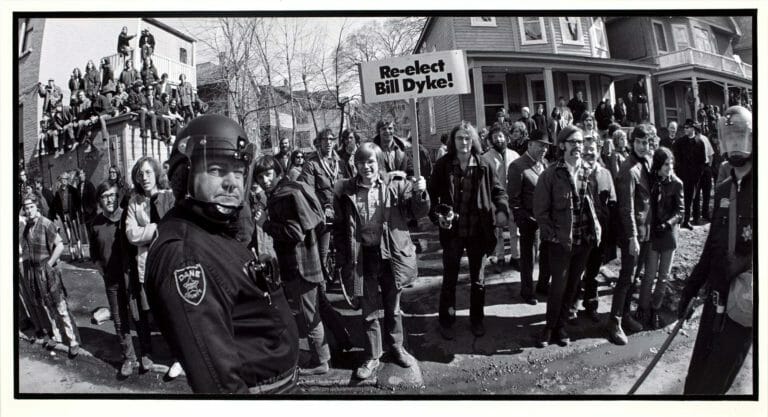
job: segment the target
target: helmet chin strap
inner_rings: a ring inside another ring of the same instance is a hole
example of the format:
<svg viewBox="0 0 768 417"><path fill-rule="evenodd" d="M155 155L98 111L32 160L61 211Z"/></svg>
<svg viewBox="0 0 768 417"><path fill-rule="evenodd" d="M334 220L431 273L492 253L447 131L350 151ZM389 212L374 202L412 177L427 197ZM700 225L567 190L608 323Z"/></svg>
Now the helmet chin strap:
<svg viewBox="0 0 768 417"><path fill-rule="evenodd" d="M190 208L206 218L219 223L228 223L237 219L242 206L235 206L223 205L212 202L203 201L195 198L188 193L185 199Z"/></svg>

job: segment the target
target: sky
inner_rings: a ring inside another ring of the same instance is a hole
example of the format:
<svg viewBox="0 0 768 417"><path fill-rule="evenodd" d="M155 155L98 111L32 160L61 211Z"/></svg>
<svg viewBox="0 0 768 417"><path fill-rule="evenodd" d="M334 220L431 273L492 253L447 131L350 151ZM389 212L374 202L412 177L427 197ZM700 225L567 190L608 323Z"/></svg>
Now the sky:
<svg viewBox="0 0 768 417"><path fill-rule="evenodd" d="M217 62L216 53L205 46L205 38L210 35L210 26L214 23L212 19L208 18L163 18L157 19L170 25L175 28L191 35L199 39L197 53L197 63L212 62ZM384 20L387 18L353 17L348 18L340 17L335 17L329 18L323 17L321 18L295 18L304 21L307 26L317 30L318 33L324 33L329 41L328 46L336 40L338 32L347 20L347 27L346 32L351 32L356 28L376 20Z"/></svg>

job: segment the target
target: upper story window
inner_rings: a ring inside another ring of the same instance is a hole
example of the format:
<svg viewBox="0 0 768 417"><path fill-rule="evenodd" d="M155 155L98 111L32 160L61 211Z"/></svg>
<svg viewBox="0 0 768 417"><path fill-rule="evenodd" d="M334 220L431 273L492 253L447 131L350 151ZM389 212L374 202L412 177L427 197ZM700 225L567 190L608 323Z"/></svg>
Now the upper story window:
<svg viewBox="0 0 768 417"><path fill-rule="evenodd" d="M591 34L593 49L593 56L601 58L608 58L609 56L608 46L604 22L602 18L593 18L592 26L590 30Z"/></svg>
<svg viewBox="0 0 768 417"><path fill-rule="evenodd" d="M18 53L20 57L24 55L29 52L29 35L33 29L30 23L30 18L25 18L20 20L19 29L19 49Z"/></svg>
<svg viewBox="0 0 768 417"><path fill-rule="evenodd" d="M540 44L547 43L547 39L543 17L518 17L518 21L520 29L521 45Z"/></svg>
<svg viewBox="0 0 768 417"><path fill-rule="evenodd" d="M187 61L188 57L187 50L184 48L180 48L179 55L179 62L185 64L186 64L189 62Z"/></svg>
<svg viewBox="0 0 768 417"><path fill-rule="evenodd" d="M560 25L563 42L563 44L567 44L584 45L584 38L581 19L580 17L560 17Z"/></svg>
<svg viewBox="0 0 768 417"><path fill-rule="evenodd" d="M486 16L483 16L479 17L471 17L471 26L478 26L495 27L497 26L495 17Z"/></svg>
<svg viewBox="0 0 768 417"><path fill-rule="evenodd" d="M715 52L712 43L711 36L709 30L698 26L693 26L694 39L696 48L706 52Z"/></svg>
<svg viewBox="0 0 768 417"><path fill-rule="evenodd" d="M663 25L662 23L657 21L652 22L653 25L657 48L658 48L659 52L665 52L669 51Z"/></svg>

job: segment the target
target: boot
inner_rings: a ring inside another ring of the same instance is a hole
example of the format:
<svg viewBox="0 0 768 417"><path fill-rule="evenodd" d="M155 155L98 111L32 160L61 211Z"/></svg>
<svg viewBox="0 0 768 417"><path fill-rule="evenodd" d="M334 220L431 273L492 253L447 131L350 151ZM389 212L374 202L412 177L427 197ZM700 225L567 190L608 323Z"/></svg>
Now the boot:
<svg viewBox="0 0 768 417"><path fill-rule="evenodd" d="M622 319L614 316L609 319L608 325L608 329L609 339L612 343L619 345L627 345L628 339L624 332L622 328Z"/></svg>

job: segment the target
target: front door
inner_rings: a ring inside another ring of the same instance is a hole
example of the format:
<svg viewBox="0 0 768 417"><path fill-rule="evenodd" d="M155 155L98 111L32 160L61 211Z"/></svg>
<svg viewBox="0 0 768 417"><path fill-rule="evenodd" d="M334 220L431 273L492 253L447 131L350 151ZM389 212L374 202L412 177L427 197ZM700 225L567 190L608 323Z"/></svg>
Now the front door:
<svg viewBox="0 0 768 417"><path fill-rule="evenodd" d="M664 123L665 125L672 121L676 121L679 123L681 122L680 117L680 110L677 103L676 90L672 84L668 84L663 87L664 101L664 112L665 118Z"/></svg>

